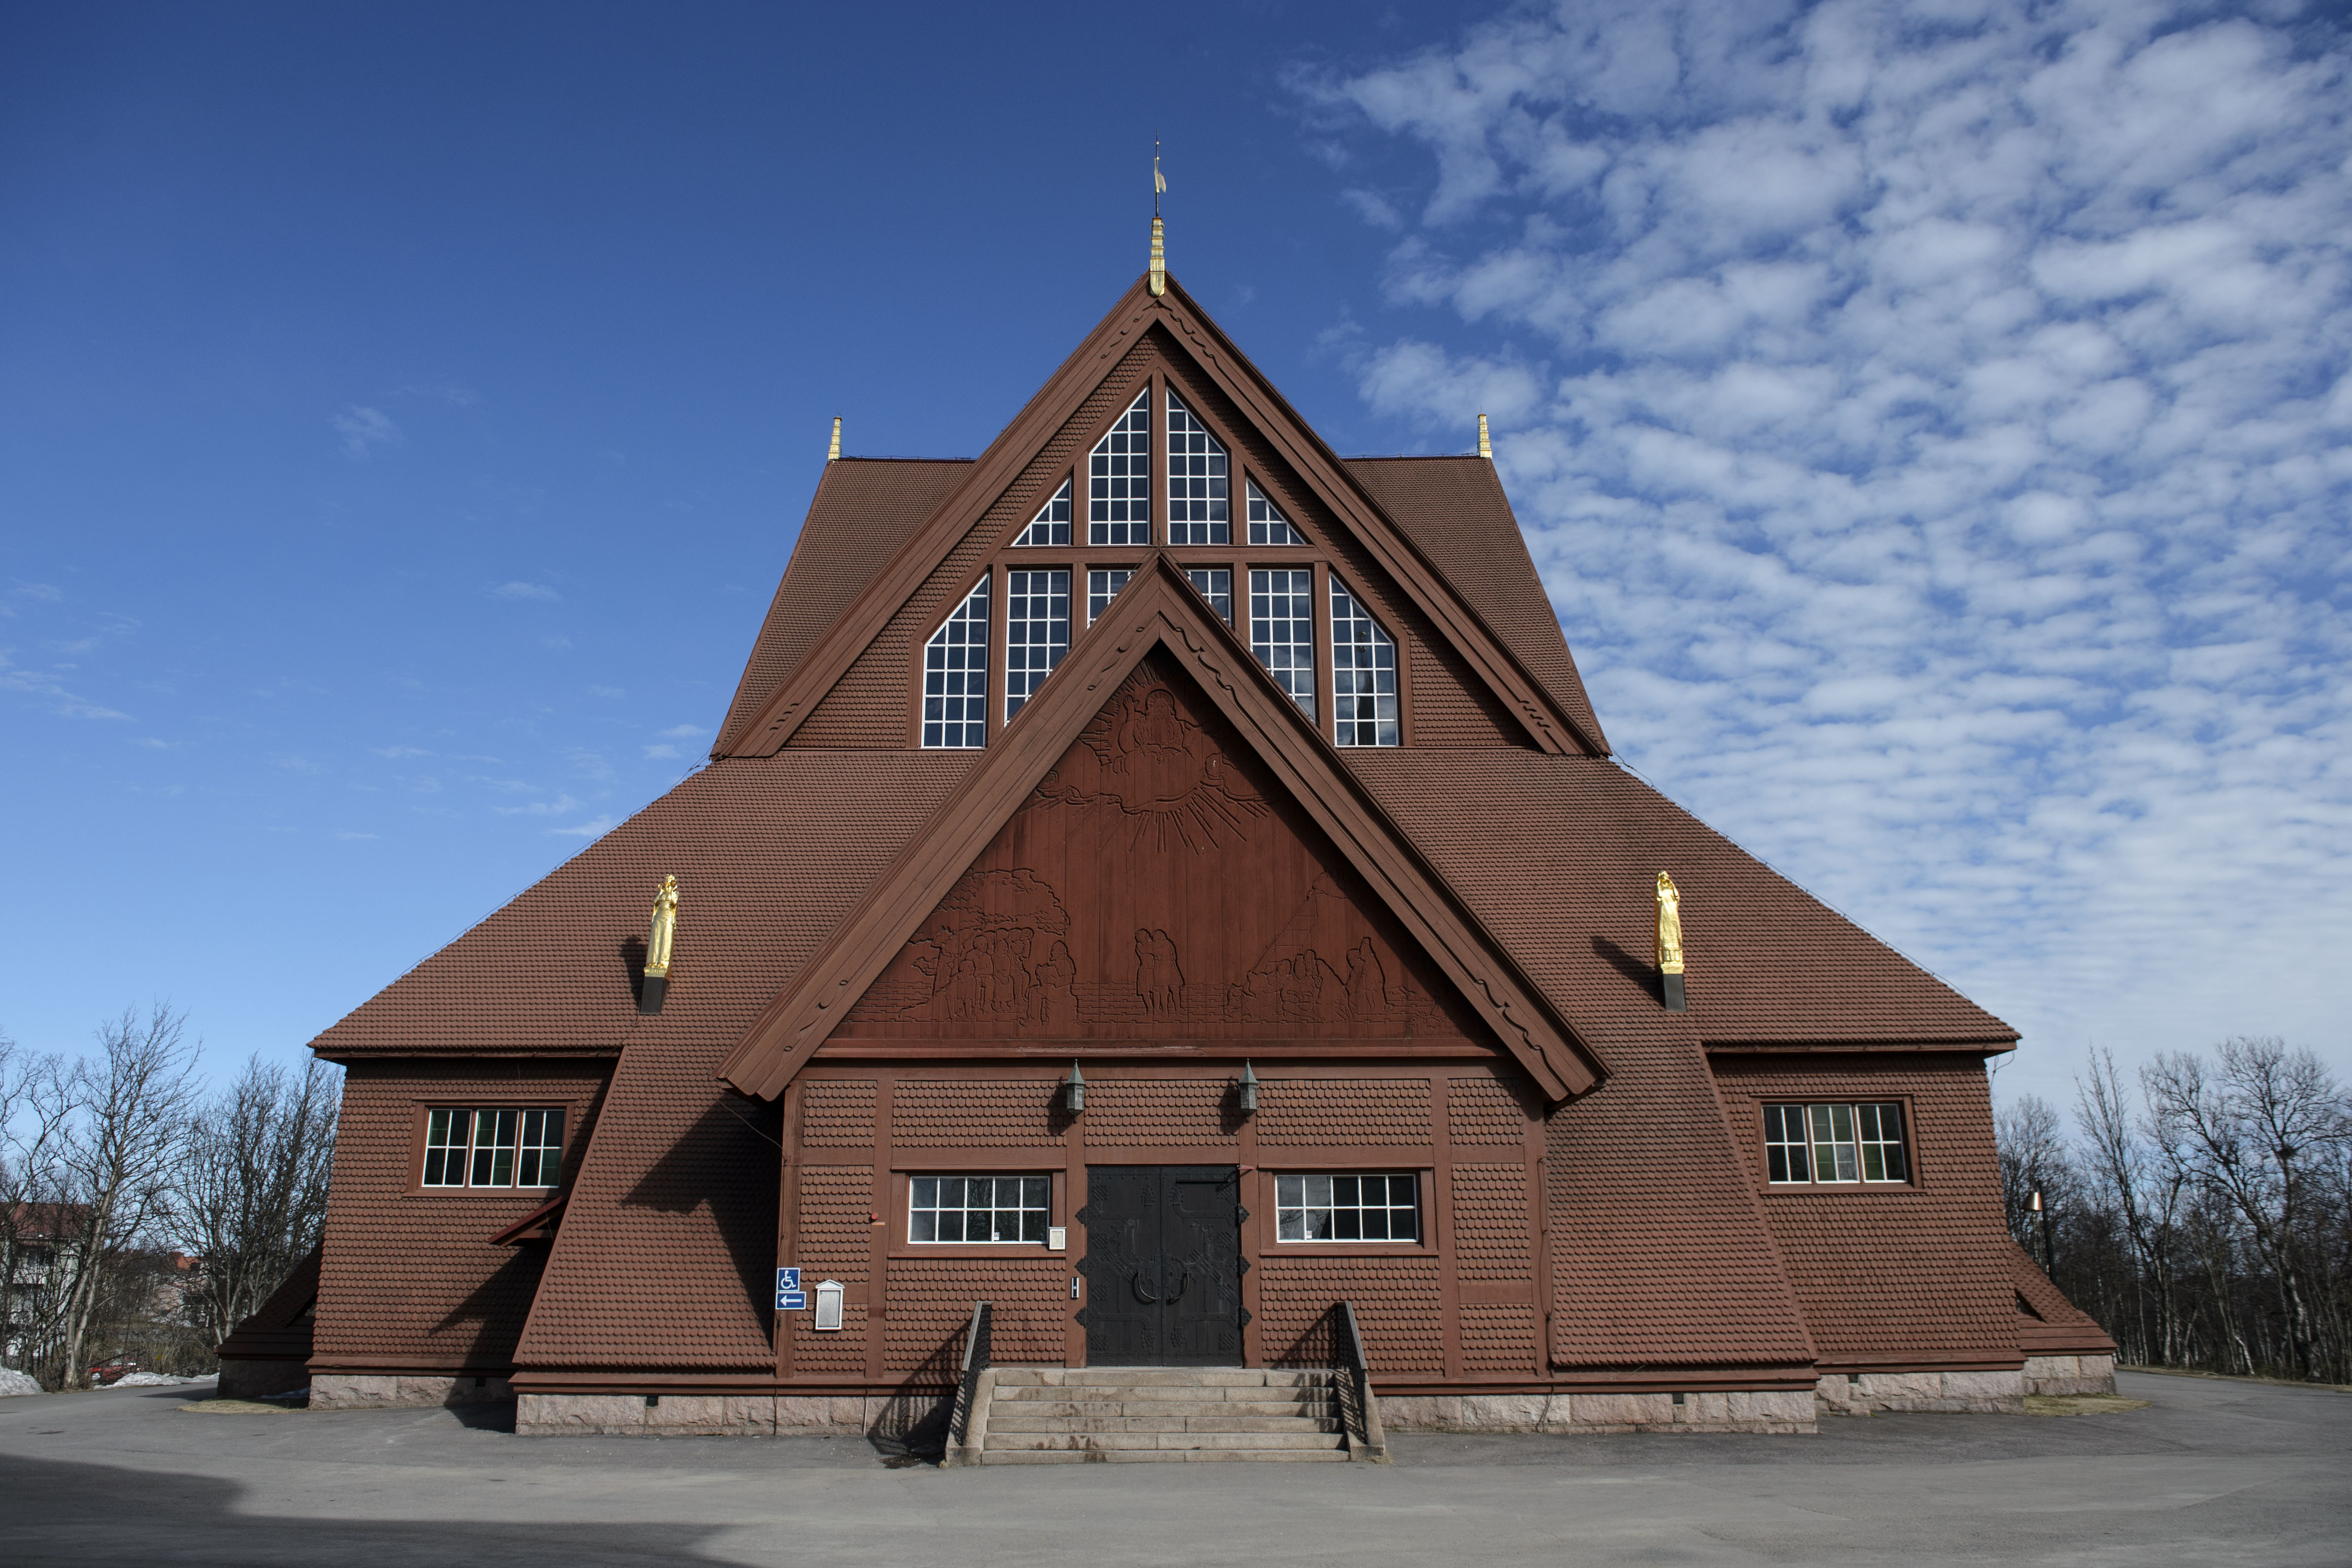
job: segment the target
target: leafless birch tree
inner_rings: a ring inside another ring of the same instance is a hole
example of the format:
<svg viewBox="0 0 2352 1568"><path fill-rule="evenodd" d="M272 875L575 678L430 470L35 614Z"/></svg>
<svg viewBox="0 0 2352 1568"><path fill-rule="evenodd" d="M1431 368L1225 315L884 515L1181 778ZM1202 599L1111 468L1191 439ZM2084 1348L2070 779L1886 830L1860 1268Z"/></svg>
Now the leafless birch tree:
<svg viewBox="0 0 2352 1568"><path fill-rule="evenodd" d="M203 1260L203 1279L190 1301L208 1345L216 1348L240 1320L255 1312L319 1240L324 1223L339 1101L340 1073L314 1059L294 1072L255 1058L226 1092L190 1120L178 1176L176 1231L183 1244Z"/></svg>

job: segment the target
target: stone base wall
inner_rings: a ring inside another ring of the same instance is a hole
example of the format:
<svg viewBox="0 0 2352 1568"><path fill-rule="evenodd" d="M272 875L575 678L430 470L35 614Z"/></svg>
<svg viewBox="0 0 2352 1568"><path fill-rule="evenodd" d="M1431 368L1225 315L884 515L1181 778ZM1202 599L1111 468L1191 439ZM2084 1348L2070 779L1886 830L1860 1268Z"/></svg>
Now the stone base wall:
<svg viewBox="0 0 2352 1568"><path fill-rule="evenodd" d="M1379 1414L1388 1433L1419 1431L1549 1433L1701 1432L1810 1433L1817 1430L1814 1399L1802 1389L1687 1393L1678 1406L1671 1393L1582 1393L1521 1395L1378 1396Z"/></svg>
<svg viewBox="0 0 2352 1568"><path fill-rule="evenodd" d="M2115 1362L2112 1354L2028 1356L2022 1374L2025 1395L2062 1396L2079 1395L2112 1395L2116 1393Z"/></svg>
<svg viewBox="0 0 2352 1568"><path fill-rule="evenodd" d="M1880 1412L1922 1412L2023 1413L2022 1396L2027 1391L2022 1373L2015 1371L1952 1372L1834 1374L1821 1378L1813 1396L1822 1414L1866 1416Z"/></svg>
<svg viewBox="0 0 2352 1568"><path fill-rule="evenodd" d="M861 1396L661 1395L654 1405L643 1395L523 1394L519 1399L515 1431L520 1436L891 1436L932 1425L945 1413L948 1398L879 1393Z"/></svg>
<svg viewBox="0 0 2352 1568"><path fill-rule="evenodd" d="M299 1359L261 1360L226 1357L221 1361L216 1397L249 1399L266 1397L300 1390L311 1381L306 1362Z"/></svg>
<svg viewBox="0 0 2352 1568"><path fill-rule="evenodd" d="M504 1376L319 1374L310 1377L310 1408L318 1409L450 1406L474 1404L511 1402L516 1395Z"/></svg>

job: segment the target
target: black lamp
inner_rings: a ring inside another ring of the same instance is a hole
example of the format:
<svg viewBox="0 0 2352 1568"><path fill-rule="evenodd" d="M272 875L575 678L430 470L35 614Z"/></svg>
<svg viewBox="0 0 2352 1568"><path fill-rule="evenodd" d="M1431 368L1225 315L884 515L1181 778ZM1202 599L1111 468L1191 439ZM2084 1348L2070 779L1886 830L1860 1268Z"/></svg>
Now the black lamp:
<svg viewBox="0 0 2352 1568"><path fill-rule="evenodd" d="M1071 1070L1063 1084L1066 1110L1073 1114L1082 1113L1084 1107L1085 1081L1075 1058Z"/></svg>
<svg viewBox="0 0 2352 1568"><path fill-rule="evenodd" d="M1249 1061L1245 1059L1244 1071L1238 1083L1238 1107L1243 1115L1254 1115L1257 1110L1258 1082L1255 1076Z"/></svg>

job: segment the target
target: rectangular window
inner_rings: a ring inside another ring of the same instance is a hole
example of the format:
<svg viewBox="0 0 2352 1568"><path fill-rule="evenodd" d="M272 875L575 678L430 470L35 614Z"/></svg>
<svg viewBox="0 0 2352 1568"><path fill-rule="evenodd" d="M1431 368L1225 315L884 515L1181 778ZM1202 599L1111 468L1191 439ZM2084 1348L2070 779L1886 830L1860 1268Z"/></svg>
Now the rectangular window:
<svg viewBox="0 0 2352 1568"><path fill-rule="evenodd" d="M1169 487L1168 541L1171 545L1223 545L1230 542L1229 482L1227 453L1171 390L1168 396Z"/></svg>
<svg viewBox="0 0 2352 1568"><path fill-rule="evenodd" d="M911 1178L908 1240L917 1243L1041 1244L1046 1242L1050 1177L1029 1176L921 1176Z"/></svg>
<svg viewBox="0 0 2352 1568"><path fill-rule="evenodd" d="M1150 541L1149 492L1149 390L1148 386L1096 446L1089 456L1089 542L1093 545L1148 545Z"/></svg>
<svg viewBox="0 0 2352 1568"><path fill-rule="evenodd" d="M1187 575L1193 586L1209 603L1214 612L1230 625L1232 622L1232 571L1227 569L1188 569Z"/></svg>
<svg viewBox="0 0 2352 1568"><path fill-rule="evenodd" d="M1776 1184L1906 1183L1909 1177L1899 1103L1766 1105L1763 1109L1768 1181Z"/></svg>
<svg viewBox="0 0 2352 1568"><path fill-rule="evenodd" d="M1070 572L1066 570L1015 570L1008 572L1006 720L1011 720L1067 653L1070 640Z"/></svg>
<svg viewBox="0 0 2352 1568"><path fill-rule="evenodd" d="M965 600L931 637L926 646L922 745L926 747L971 748L985 747L985 696L987 682L990 578L984 576Z"/></svg>
<svg viewBox="0 0 2352 1568"><path fill-rule="evenodd" d="M1276 1176L1277 1239L1288 1242L1419 1241L1417 1176L1412 1174Z"/></svg>
<svg viewBox="0 0 2352 1568"><path fill-rule="evenodd" d="M1253 482L1245 481L1245 490L1249 543L1253 545L1278 546L1297 545L1305 542L1291 525L1272 505Z"/></svg>
<svg viewBox="0 0 2352 1568"><path fill-rule="evenodd" d="M1334 578L1330 585L1336 723L1335 744L1345 747L1398 746L1399 738L1395 643L1358 600Z"/></svg>
<svg viewBox="0 0 2352 1568"><path fill-rule="evenodd" d="M1091 570L1088 574L1087 624L1091 625L1108 607L1132 576L1129 569Z"/></svg>
<svg viewBox="0 0 2352 1568"><path fill-rule="evenodd" d="M1016 546L1069 546L1072 541L1072 484L1067 478L1014 542Z"/></svg>
<svg viewBox="0 0 2352 1568"><path fill-rule="evenodd" d="M436 1108L428 1110L422 1186L442 1188L524 1188L554 1186L561 1175L564 1113L558 1108Z"/></svg>
<svg viewBox="0 0 2352 1568"><path fill-rule="evenodd" d="M1312 626L1312 570L1253 570L1249 571L1251 642L1254 653L1311 721L1316 714Z"/></svg>

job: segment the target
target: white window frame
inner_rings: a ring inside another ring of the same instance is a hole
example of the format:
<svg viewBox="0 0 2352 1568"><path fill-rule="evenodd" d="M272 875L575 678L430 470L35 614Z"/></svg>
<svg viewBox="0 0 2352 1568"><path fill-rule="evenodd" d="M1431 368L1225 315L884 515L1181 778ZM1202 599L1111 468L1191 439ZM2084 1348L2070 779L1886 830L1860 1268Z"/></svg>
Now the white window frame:
<svg viewBox="0 0 2352 1568"><path fill-rule="evenodd" d="M417 1185L431 1192L542 1190L560 1185L567 1113L562 1106L493 1105L489 1106L438 1105L425 1107L425 1136ZM450 1138L462 1116L462 1142ZM432 1180L438 1155L442 1180ZM447 1180L454 1160L457 1180ZM540 1179L520 1179L528 1173Z"/></svg>
<svg viewBox="0 0 2352 1568"><path fill-rule="evenodd" d="M1059 487L1013 542L1016 547L1066 547L1072 544L1073 480L1066 477Z"/></svg>
<svg viewBox="0 0 2352 1568"><path fill-rule="evenodd" d="M1767 1183L1775 1187L1908 1186L1911 1178L1905 1104L1898 1101L1770 1103L1761 1107ZM1791 1117L1795 1123L1795 1136L1790 1135Z"/></svg>
<svg viewBox="0 0 2352 1568"><path fill-rule="evenodd" d="M1304 568L1250 568L1249 572L1249 630L1253 653L1292 697L1310 722L1317 718L1313 570ZM1272 606L1277 597L1289 607L1277 615ZM1279 638L1272 633L1276 627L1284 629Z"/></svg>
<svg viewBox="0 0 2352 1568"><path fill-rule="evenodd" d="M985 747L992 575L985 574L929 638L925 645L920 743L923 748L973 749Z"/></svg>
<svg viewBox="0 0 2352 1568"><path fill-rule="evenodd" d="M1010 569L1007 573L1005 639L1006 670L1004 716L1009 723L1066 654L1071 642L1070 592L1072 574L1068 568Z"/></svg>
<svg viewBox="0 0 2352 1568"><path fill-rule="evenodd" d="M1276 1244L1297 1246L1386 1244L1420 1245L1424 1228L1421 1212L1422 1179L1419 1172L1380 1171L1372 1172L1307 1172L1275 1174ZM1381 1203L1364 1203L1363 1182L1382 1182ZM1413 1232L1406 1237L1393 1234L1396 1215L1411 1213ZM1387 1234L1370 1237L1362 1233L1371 1214L1379 1214ZM1393 1202L1395 1182L1407 1184L1407 1202ZM1313 1235L1318 1214L1329 1234ZM1358 1234L1343 1236L1337 1231L1352 1228Z"/></svg>
<svg viewBox="0 0 2352 1568"><path fill-rule="evenodd" d="M909 1175L907 1191L907 1239L911 1246L1035 1246L1042 1249L1049 1246L1052 1217L1052 1176L1029 1172L921 1172ZM992 1217L990 1238L975 1240L966 1237L940 1238L938 1216L950 1213L960 1216L959 1228L970 1229L970 1216L984 1213ZM990 1182L989 1204L976 1207L971 1203L968 1185L958 1191L961 1201L950 1207L940 1202L947 1183ZM1017 1231L1029 1228L1028 1218L1036 1217L1034 1239L1023 1235L1003 1236L1003 1224L996 1216L1019 1215L1013 1228ZM1013 1206L999 1204L1001 1183L1016 1183ZM924 1216L931 1217L932 1236L922 1236Z"/></svg>
<svg viewBox="0 0 2352 1568"><path fill-rule="evenodd" d="M1225 449L1171 387L1166 391L1168 508L1166 536L1169 546L1222 546L1231 544L1230 461Z"/></svg>
<svg viewBox="0 0 2352 1568"><path fill-rule="evenodd" d="M1089 453L1088 546L1149 546L1150 542L1150 387L1149 383Z"/></svg>
<svg viewBox="0 0 2352 1568"><path fill-rule="evenodd" d="M1233 623L1233 573L1230 568L1215 567L1186 568L1186 576L1193 587L1229 626Z"/></svg>
<svg viewBox="0 0 2352 1568"><path fill-rule="evenodd" d="M1334 575L1329 578L1328 610L1333 667L1332 683L1335 700L1334 745L1344 747L1394 747L1401 744L1397 644L1363 601Z"/></svg>
<svg viewBox="0 0 2352 1568"><path fill-rule="evenodd" d="M1254 481L1245 478L1244 486L1249 545L1254 546L1285 546L1302 545L1307 542L1295 527L1267 498Z"/></svg>
<svg viewBox="0 0 2352 1568"><path fill-rule="evenodd" d="M1134 575L1133 568L1090 569L1087 573L1087 625L1091 626L1110 606Z"/></svg>

